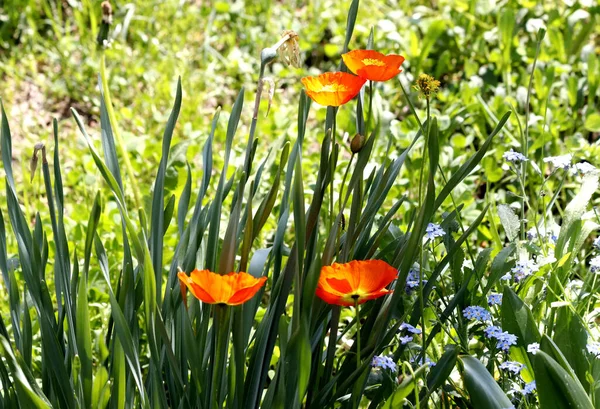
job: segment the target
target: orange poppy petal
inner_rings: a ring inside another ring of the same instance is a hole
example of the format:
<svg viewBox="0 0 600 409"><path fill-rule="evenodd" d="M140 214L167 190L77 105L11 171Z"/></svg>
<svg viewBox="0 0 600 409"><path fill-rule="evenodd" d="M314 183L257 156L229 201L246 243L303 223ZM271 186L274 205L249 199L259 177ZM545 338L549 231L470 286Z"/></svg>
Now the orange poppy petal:
<svg viewBox="0 0 600 409"><path fill-rule="evenodd" d="M180 277L179 281L180 279L179 285L180 283L180 289L183 302L186 309L187 310L188 309L187 290L187 285ZM185 274L183 273L178 273L178 278L179 276L179 274L183 274L185 277Z"/></svg>
<svg viewBox="0 0 600 409"><path fill-rule="evenodd" d="M328 72L315 77L305 77L301 79L306 91L307 95L316 102L324 106L339 106L345 104L357 95L366 81L365 79L343 72Z"/></svg>
<svg viewBox="0 0 600 409"><path fill-rule="evenodd" d="M368 293L372 293L384 288L397 278L398 270L381 260L366 260L362 261L352 261L350 264L354 263L360 278L360 282L358 286L361 292Z"/></svg>
<svg viewBox="0 0 600 409"><path fill-rule="evenodd" d="M188 287L195 297L204 302L212 304L221 302L221 288L216 286L215 283L219 284L214 276L218 276L218 275L207 270L193 270L190 275Z"/></svg>
<svg viewBox="0 0 600 409"><path fill-rule="evenodd" d="M190 277L183 272L179 272L178 277L180 281L180 284L184 284L193 295L197 298L204 302L212 302L208 299L212 300L209 294L204 294L204 291L197 285L192 281ZM186 298L182 290L182 296L184 296L184 300ZM200 293L204 299L202 299L198 294Z"/></svg>
<svg viewBox="0 0 600 409"><path fill-rule="evenodd" d="M332 287L328 281L328 279L333 278L344 278L344 276L337 273L333 266L322 266L319 278L317 285L325 291L332 293L337 293L337 291Z"/></svg>
<svg viewBox="0 0 600 409"><path fill-rule="evenodd" d="M181 283L185 285L193 294L197 298L205 303L212 304L219 304L238 305L247 301L255 295L258 290L262 287L267 279L267 277L256 278L249 274L245 273L237 273L233 272L225 275L216 274L207 270L194 270L189 277L183 272L177 273Z"/></svg>
<svg viewBox="0 0 600 409"><path fill-rule="evenodd" d="M402 70L391 67L383 66L385 67L379 67L367 66L358 70L357 74L363 77L373 81L383 82L391 79L398 75Z"/></svg>
<svg viewBox="0 0 600 409"><path fill-rule="evenodd" d="M252 284L250 284L250 280L247 279L247 277L240 277L240 281L244 282L246 286L240 288L231 296L227 302L228 305L239 305L244 303L253 298L260 289L265 283L268 277L262 277L257 279L249 274L245 273L238 273L239 276L243 274L252 278Z"/></svg>
<svg viewBox="0 0 600 409"><path fill-rule="evenodd" d="M379 298L388 294L393 293L393 290L392 290L383 289L378 291L371 293L366 296L360 298L359 300L359 304L361 304L367 301L374 299Z"/></svg>
<svg viewBox="0 0 600 409"><path fill-rule="evenodd" d="M341 279L331 277L333 278L327 278L326 280L330 287L336 292L342 294L351 294L355 292L356 288L351 286L350 282L345 278Z"/></svg>
<svg viewBox="0 0 600 409"><path fill-rule="evenodd" d="M399 55L391 54L387 56L374 50L354 50L342 55L344 62L350 71L366 79L374 81L386 81L396 76L401 72L400 67L404 61L404 57Z"/></svg>
<svg viewBox="0 0 600 409"><path fill-rule="evenodd" d="M320 298L327 303L336 305L345 306L350 306L354 305L353 301L351 302L344 300L343 296L333 294L333 293L326 291L322 287L317 287L316 291L316 295Z"/></svg>
<svg viewBox="0 0 600 409"><path fill-rule="evenodd" d="M358 70L365 66L364 60L382 61L385 56L383 54L373 50L354 50L349 52L342 55L342 58L345 64L350 71L358 75Z"/></svg>

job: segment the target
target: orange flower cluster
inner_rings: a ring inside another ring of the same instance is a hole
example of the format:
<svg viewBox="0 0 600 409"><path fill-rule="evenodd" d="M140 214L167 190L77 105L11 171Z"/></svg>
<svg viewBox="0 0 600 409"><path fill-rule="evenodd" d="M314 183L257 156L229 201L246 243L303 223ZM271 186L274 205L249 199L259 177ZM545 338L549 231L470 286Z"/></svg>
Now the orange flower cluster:
<svg viewBox="0 0 600 409"><path fill-rule="evenodd" d="M378 298L392 292L386 288L397 276L398 271L387 263L381 260L355 260L344 264L334 263L330 266L323 266L321 272L315 294L327 303L343 306L350 306L363 303L369 300ZM244 272L222 275L206 270L199 270L195 269L189 276L183 272L177 273L180 281L183 299L186 300L186 288L198 299L206 304L222 304L232 306L240 305L250 300L261 289L268 277L257 278Z"/></svg>
<svg viewBox="0 0 600 409"><path fill-rule="evenodd" d="M393 54L387 55L371 50L355 50L342 55L343 60L349 70L356 75L341 72L325 73L315 77L305 77L301 80L309 97L321 105L328 106L339 106L345 104L356 96L366 81L386 81L398 75L401 71L400 67L404 60L403 56Z"/></svg>

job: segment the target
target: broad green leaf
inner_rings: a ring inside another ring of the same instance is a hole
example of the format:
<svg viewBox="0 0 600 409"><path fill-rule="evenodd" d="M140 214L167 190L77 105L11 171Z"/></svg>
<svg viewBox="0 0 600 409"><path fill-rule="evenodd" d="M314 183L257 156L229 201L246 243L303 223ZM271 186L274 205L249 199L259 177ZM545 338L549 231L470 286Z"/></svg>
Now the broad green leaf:
<svg viewBox="0 0 600 409"><path fill-rule="evenodd" d="M470 356L460 356L458 359L462 366L462 375L465 387L469 394L470 402L474 408L497 409L505 409L511 407L512 403L501 388L482 363L477 358Z"/></svg>
<svg viewBox="0 0 600 409"><path fill-rule="evenodd" d="M553 358L542 350L539 350L534 357L534 369L536 380L536 386L541 409L563 409L567 408L586 409L593 409L593 406L583 386Z"/></svg>
<svg viewBox="0 0 600 409"><path fill-rule="evenodd" d="M517 345L526 348L528 344L539 342L540 336L537 324L529 308L510 287L505 285L502 300L501 312L502 316L502 329L517 336Z"/></svg>
<svg viewBox="0 0 600 409"><path fill-rule="evenodd" d="M587 357L586 347L588 340L588 333L580 317L567 306L558 308L556 319L556 327L554 331L554 340L557 346L565 356L571 367L586 390L588 389L589 383L586 379L586 374L589 370L589 365Z"/></svg>

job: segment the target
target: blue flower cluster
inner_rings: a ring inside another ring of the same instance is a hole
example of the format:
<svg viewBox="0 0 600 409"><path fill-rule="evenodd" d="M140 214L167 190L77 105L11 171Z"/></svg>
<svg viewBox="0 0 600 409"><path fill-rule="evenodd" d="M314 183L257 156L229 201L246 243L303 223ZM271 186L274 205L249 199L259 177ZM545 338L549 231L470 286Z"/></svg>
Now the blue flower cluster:
<svg viewBox="0 0 600 409"><path fill-rule="evenodd" d="M587 162L580 162L575 164L574 164L571 169L572 174L577 175L579 174L583 176L592 173L598 172L598 169L594 167L594 166Z"/></svg>
<svg viewBox="0 0 600 409"><path fill-rule="evenodd" d="M520 163L523 162L528 161L527 157L520 153L515 151L511 148L510 151L504 153L503 155L503 159L514 164Z"/></svg>
<svg viewBox="0 0 600 409"><path fill-rule="evenodd" d="M484 329L484 333L487 338L498 338L498 336L502 334L502 329L498 326L490 325Z"/></svg>
<svg viewBox="0 0 600 409"><path fill-rule="evenodd" d="M407 294L409 294L415 289L419 287L419 285L421 278L420 270L418 266L415 266L410 269L407 277L406 286L406 290ZM427 285L427 280L423 280L423 286Z"/></svg>
<svg viewBox="0 0 600 409"><path fill-rule="evenodd" d="M505 361L499 365L499 369L505 370L514 374L517 375L522 371L525 366L522 364L518 362L514 361Z"/></svg>
<svg viewBox="0 0 600 409"><path fill-rule="evenodd" d="M397 372L397 366L395 362L390 358L386 356L374 356L372 361L371 364L372 367L378 367L384 369L388 369L393 372Z"/></svg>
<svg viewBox="0 0 600 409"><path fill-rule="evenodd" d="M525 385L522 391L522 393L524 396L531 395L536 389L536 382L535 380L530 382Z"/></svg>
<svg viewBox="0 0 600 409"><path fill-rule="evenodd" d="M571 163L573 158L573 154L568 154L566 155L557 156L551 157L547 157L542 160L546 163L551 163L556 169L561 168L565 170L567 170L571 167Z"/></svg>
<svg viewBox="0 0 600 409"><path fill-rule="evenodd" d="M516 262L515 267L512 268L510 272L501 277L502 280L509 280L513 278L515 282L519 282L528 277L539 270L539 266L532 260L525 261L520 261Z"/></svg>
<svg viewBox="0 0 600 409"><path fill-rule="evenodd" d="M411 324L403 322L400 326L398 330L399 333L405 331L408 333L405 335L400 337L399 339L402 345L405 345L412 341L415 334L421 334L422 330L411 325Z"/></svg>
<svg viewBox="0 0 600 409"><path fill-rule="evenodd" d="M402 345L406 345L412 341L414 336L412 335L408 335L404 336L401 336L399 339Z"/></svg>
<svg viewBox="0 0 600 409"><path fill-rule="evenodd" d="M428 357L427 358L426 356L424 361L423 358L417 359L414 357L413 356L410 360L410 363L415 363L420 366L421 366L425 364L429 366L430 367L432 367L436 365L437 364Z"/></svg>
<svg viewBox="0 0 600 409"><path fill-rule="evenodd" d="M517 336L504 331L496 337L497 341L497 348L503 350L504 352L508 352L509 351L511 346L516 345L517 341Z"/></svg>
<svg viewBox="0 0 600 409"><path fill-rule="evenodd" d="M422 330L413 326L408 323L402 323L399 328L399 331L406 331L413 334L421 334L422 332Z"/></svg>
<svg viewBox="0 0 600 409"><path fill-rule="evenodd" d="M526 235L528 240L534 240L538 238L538 230L544 239L549 240L552 244L556 244L560 230L560 226L552 222L553 223L545 228L544 226L533 227L527 231Z"/></svg>
<svg viewBox="0 0 600 409"><path fill-rule="evenodd" d="M500 305L502 302L502 294L496 293L492 293L488 295L488 305L491 306L496 305Z"/></svg>
<svg viewBox="0 0 600 409"><path fill-rule="evenodd" d="M484 333L486 337L492 339L496 339L498 344L495 346L505 352L509 352L510 346L516 345L517 336L504 331L498 326L490 325L484 329Z"/></svg>
<svg viewBox="0 0 600 409"><path fill-rule="evenodd" d="M429 223L426 228L426 237L431 240L435 239L437 237L441 237L445 235L447 233L438 225L433 223Z"/></svg>
<svg viewBox="0 0 600 409"><path fill-rule="evenodd" d="M489 311L482 307L478 306L467 306L463 311L463 315L466 319L480 321L482 322L491 320L491 315Z"/></svg>

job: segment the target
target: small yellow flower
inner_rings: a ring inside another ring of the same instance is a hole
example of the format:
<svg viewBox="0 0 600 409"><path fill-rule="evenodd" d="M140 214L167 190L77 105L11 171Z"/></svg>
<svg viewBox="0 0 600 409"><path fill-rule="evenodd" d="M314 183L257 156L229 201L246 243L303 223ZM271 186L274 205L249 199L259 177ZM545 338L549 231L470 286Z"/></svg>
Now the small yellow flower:
<svg viewBox="0 0 600 409"><path fill-rule="evenodd" d="M416 82L415 89L421 93L421 95L428 99L437 92L440 86L440 82L433 77L427 74L420 74Z"/></svg>

